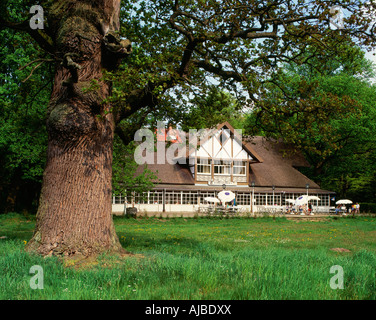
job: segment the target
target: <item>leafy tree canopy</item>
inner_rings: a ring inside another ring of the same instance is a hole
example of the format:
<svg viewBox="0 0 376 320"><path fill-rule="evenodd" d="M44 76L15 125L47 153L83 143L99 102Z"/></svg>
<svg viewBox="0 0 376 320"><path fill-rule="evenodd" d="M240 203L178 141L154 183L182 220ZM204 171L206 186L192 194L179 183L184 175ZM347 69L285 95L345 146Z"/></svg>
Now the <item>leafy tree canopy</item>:
<svg viewBox="0 0 376 320"><path fill-rule="evenodd" d="M46 158L47 134L45 127L45 113L49 99L52 81L51 65L40 65L38 69L34 67L42 61L32 62L41 57L30 36L11 29L0 30L0 38L2 39L0 47L0 174L1 211L8 210L35 209ZM16 3L9 10L13 17L20 17L21 6Z"/></svg>
<svg viewBox="0 0 376 320"><path fill-rule="evenodd" d="M376 180L374 175L376 144L376 110L375 106L376 88L370 81L374 74L374 68L364 57L364 53L356 48L347 48L357 53L356 58L343 60L335 59L328 61L325 68L321 70L321 64L317 61L312 60L309 66L305 65L290 64L268 83L268 93L256 106L246 121L248 133L259 134L276 139L282 139L304 152L313 168L304 172L315 180L322 183L321 187L336 191L341 196L354 196L358 199L374 200L373 187ZM268 108L268 113L262 110Z"/></svg>
<svg viewBox="0 0 376 320"><path fill-rule="evenodd" d="M238 99L242 106L250 106L258 102L267 89L270 79L276 76L283 65L294 63L301 65L307 65L314 60L320 63L323 69L335 57L350 60L357 54L356 50L349 49L348 43L355 42L365 48L370 48L374 45L371 34L371 17L366 13L373 10L374 4L361 1L341 1L341 5L345 12L344 30L330 30L329 21L334 16L330 12L331 7L339 3L335 1L207 1L166 1L152 0L150 1L123 1L121 33L132 41L133 53L116 74L108 74L109 79L113 80L115 88L112 99L120 121L142 110L143 115L156 112L165 107L180 106L192 96L204 96L210 93L214 81L220 89L229 92Z"/></svg>

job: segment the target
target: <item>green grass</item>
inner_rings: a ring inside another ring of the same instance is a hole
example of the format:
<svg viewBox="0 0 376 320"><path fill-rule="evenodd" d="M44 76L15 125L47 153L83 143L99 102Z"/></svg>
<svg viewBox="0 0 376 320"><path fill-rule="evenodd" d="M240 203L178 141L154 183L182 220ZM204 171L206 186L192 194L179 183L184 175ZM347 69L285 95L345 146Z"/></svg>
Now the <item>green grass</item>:
<svg viewBox="0 0 376 320"><path fill-rule="evenodd" d="M185 219L181 218L169 219L148 218L138 219L115 218L115 224L121 243L129 251L143 256L139 257L120 258L116 256L103 255L86 267L76 268L73 262L71 266L55 258L43 258L25 253L23 249L32 234L35 222L33 217L26 217L16 214L0 215L0 236L8 237L0 240L0 299L191 299L228 299L232 300L251 299L376 299L376 218L367 217L331 219L324 221L291 221L281 218ZM32 276L29 272L32 265L41 265L44 272L44 286L43 290L31 289L29 284ZM340 265L344 271L344 289L332 290L329 284L332 276L329 269L334 265ZM345 248L351 252L335 252L331 248Z"/></svg>

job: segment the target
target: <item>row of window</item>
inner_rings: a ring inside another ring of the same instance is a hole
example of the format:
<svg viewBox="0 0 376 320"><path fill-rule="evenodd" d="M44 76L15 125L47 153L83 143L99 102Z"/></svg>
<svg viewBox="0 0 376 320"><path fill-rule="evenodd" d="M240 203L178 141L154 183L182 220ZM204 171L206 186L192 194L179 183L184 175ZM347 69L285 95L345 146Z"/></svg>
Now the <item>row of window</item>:
<svg viewBox="0 0 376 320"><path fill-rule="evenodd" d="M209 197L216 197L219 192L211 191L204 192L190 191L166 191L165 197L165 204L179 204L198 205L198 199L200 196L200 204L205 203L204 198ZM128 195L128 197L120 195L113 197L113 204L123 204L124 202L131 203L133 198L135 204L163 204L163 191L149 191L151 192L137 193L132 196ZM263 193L254 193L254 205L275 205L284 206L289 204L284 200L289 199L295 199L303 194L301 193L297 194L291 193L287 193L283 195L279 194ZM247 206L251 204L252 193L241 192L237 192L235 200L237 205L243 205ZM310 202L316 206L330 206L330 199L329 195L316 195L321 199Z"/></svg>
<svg viewBox="0 0 376 320"><path fill-rule="evenodd" d="M197 174L203 174L207 175L211 174L213 169L214 174L223 175L234 175L245 176L247 171L246 172L247 162L245 161L233 161L219 160L203 159L199 158L197 161Z"/></svg>

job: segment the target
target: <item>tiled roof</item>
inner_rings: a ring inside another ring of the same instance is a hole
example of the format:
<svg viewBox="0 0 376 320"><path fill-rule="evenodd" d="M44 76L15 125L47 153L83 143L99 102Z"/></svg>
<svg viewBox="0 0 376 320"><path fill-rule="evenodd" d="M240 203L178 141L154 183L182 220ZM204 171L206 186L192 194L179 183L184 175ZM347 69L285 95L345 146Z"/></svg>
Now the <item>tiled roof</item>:
<svg viewBox="0 0 376 320"><path fill-rule="evenodd" d="M319 185L297 170L296 167L310 166L300 153L291 154L291 149L285 144L281 142L272 142L262 137L254 137L251 139L243 139L243 146L246 151L250 153L254 160L250 165L251 170L249 180L249 187L254 180L256 187L269 187L274 186L277 188L305 188L308 183L310 189L320 189ZM167 185L194 185L195 182L188 165L172 164L167 163L161 164L157 164L156 153L154 154L155 164L148 164L148 169L156 173L159 179L155 183ZM217 126L217 131L225 126L233 132L234 130L229 123L226 122ZM136 175L142 172L144 164L137 169Z"/></svg>
<svg viewBox="0 0 376 320"><path fill-rule="evenodd" d="M272 186L305 188L308 183L310 188L320 188L318 184L311 180L295 168L297 167L310 166L300 153L291 154L291 149L282 142L271 142L262 137L255 137L247 144L251 144L253 148L264 160L262 163L257 163L251 164L251 170L250 181L254 181L256 186Z"/></svg>

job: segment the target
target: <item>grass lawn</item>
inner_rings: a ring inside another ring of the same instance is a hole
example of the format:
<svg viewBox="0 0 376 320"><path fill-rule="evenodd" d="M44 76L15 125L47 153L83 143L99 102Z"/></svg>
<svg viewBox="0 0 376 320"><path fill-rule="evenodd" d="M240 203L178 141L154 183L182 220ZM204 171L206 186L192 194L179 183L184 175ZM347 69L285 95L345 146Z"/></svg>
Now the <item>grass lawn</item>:
<svg viewBox="0 0 376 320"><path fill-rule="evenodd" d="M210 218L172 218L168 219L148 218L136 219L114 218L118 235L124 248L139 255L135 257L121 258L117 256L104 255L79 267L74 261L63 262L54 257L46 258L28 254L23 251L25 244L31 237L35 223L34 218L16 214L0 215L0 299L170 299L227 299L231 300L254 299L342 299L376 299L376 217L366 217L330 219L323 221L290 221L283 218L234 218L228 219ZM43 269L44 281L42 290L30 288L30 280L34 275L28 272L33 265L40 265ZM331 289L330 282L340 274L330 272L331 266L340 266L343 270L343 289Z"/></svg>

